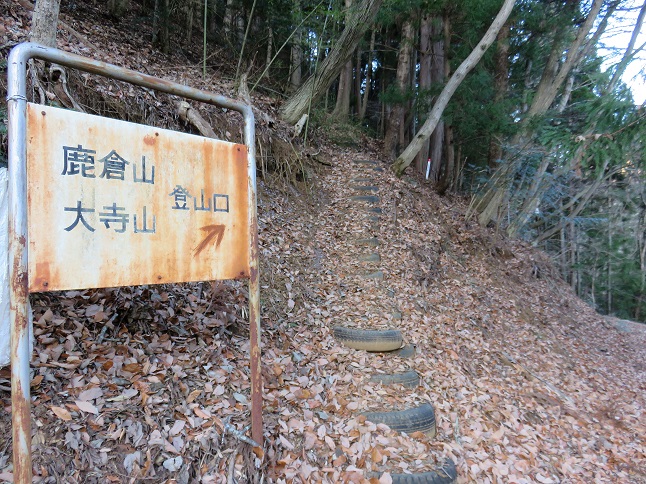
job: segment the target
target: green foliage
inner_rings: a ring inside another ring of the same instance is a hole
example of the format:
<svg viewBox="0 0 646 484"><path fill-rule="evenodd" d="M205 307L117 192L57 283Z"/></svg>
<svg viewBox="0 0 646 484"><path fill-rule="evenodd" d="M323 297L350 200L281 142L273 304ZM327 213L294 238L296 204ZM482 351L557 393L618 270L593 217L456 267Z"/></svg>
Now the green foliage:
<svg viewBox="0 0 646 484"><path fill-rule="evenodd" d="M382 103L391 104L403 104L409 101L415 97L415 92L410 89L404 90L406 91L401 91L396 84L390 84L384 92L380 94L379 98Z"/></svg>
<svg viewBox="0 0 646 484"><path fill-rule="evenodd" d="M365 128L358 122L350 120L340 120L330 116L322 110L317 110L312 112L312 118L311 122L319 134L325 136L328 140L337 145L350 147L355 146L360 143L362 137L365 136Z"/></svg>

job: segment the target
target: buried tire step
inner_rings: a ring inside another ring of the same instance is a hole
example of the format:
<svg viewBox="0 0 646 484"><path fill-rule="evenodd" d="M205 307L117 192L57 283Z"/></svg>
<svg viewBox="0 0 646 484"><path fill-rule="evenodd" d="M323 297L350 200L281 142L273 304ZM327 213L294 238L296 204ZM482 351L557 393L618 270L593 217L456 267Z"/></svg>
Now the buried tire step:
<svg viewBox="0 0 646 484"><path fill-rule="evenodd" d="M360 202L366 202L375 204L380 202L380 198L378 196L374 195L355 195L357 196L352 196L349 198L353 201Z"/></svg>
<svg viewBox="0 0 646 484"><path fill-rule="evenodd" d="M379 281L383 281L385 276L384 275L383 271L374 271L376 272L371 272L362 274L362 278L367 279Z"/></svg>
<svg viewBox="0 0 646 484"><path fill-rule="evenodd" d="M427 403L414 408L401 411L385 412L373 412L361 413L370 421L376 423L381 423L387 425L393 430L409 434L420 431L432 438L436 433L436 421L433 406Z"/></svg>
<svg viewBox="0 0 646 484"><path fill-rule="evenodd" d="M435 470L421 473L405 474L390 474L392 480L392 484L451 484L457 481L457 470L455 464L452 459L448 458L444 462L442 466ZM374 477L381 478L381 473L379 473Z"/></svg>
<svg viewBox="0 0 646 484"><path fill-rule="evenodd" d="M359 260L363 262L381 262L381 258L379 254L377 253L371 253L369 254L364 254L359 256Z"/></svg>
<svg viewBox="0 0 646 484"><path fill-rule="evenodd" d="M355 349L376 352L396 350L402 346L402 334L400 330L365 330L342 327L334 327L333 334L335 338L346 346Z"/></svg>
<svg viewBox="0 0 646 484"><path fill-rule="evenodd" d="M414 388L418 386L420 382L420 377L418 373L412 370L410 370L402 373L388 374L374 374L370 377L370 381L386 385L395 384L400 384L408 388Z"/></svg>
<svg viewBox="0 0 646 484"><path fill-rule="evenodd" d="M377 238L373 237L374 238L368 238L358 239L355 243L355 245L369 247L376 247L379 245L379 241Z"/></svg>
<svg viewBox="0 0 646 484"><path fill-rule="evenodd" d="M416 353L416 349L415 345L411 344L407 344L395 350L384 352L383 351L384 355L388 355L395 356L403 358L410 358L414 357Z"/></svg>

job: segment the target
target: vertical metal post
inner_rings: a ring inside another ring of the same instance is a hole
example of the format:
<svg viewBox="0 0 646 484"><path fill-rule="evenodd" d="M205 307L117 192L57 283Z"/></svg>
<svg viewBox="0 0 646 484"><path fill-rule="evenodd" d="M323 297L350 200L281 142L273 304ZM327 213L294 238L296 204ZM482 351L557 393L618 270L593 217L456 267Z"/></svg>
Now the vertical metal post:
<svg viewBox="0 0 646 484"><path fill-rule="evenodd" d="M245 123L245 143L248 148L248 163L249 173L248 177L249 191L250 258L249 303L250 347L251 397L252 439L262 447L263 443L261 358L260 339L261 330L260 321L260 292L257 215L257 196L256 173L255 144L255 127L253 111L249 106L242 112Z"/></svg>
<svg viewBox="0 0 646 484"><path fill-rule="evenodd" d="M31 447L30 376L29 377L30 355L29 342L27 244L26 123L26 64L29 57L22 55L22 50L14 49L9 56L8 65L8 111L9 123L8 127L9 143L8 163L9 181L9 261L11 345L12 430L14 482L18 484L32 484Z"/></svg>
<svg viewBox="0 0 646 484"><path fill-rule="evenodd" d="M9 168L9 262L11 326L12 403L12 420L14 483L25 484L32 482L31 450L30 380L29 375L30 354L29 349L27 238L28 234L27 217L26 120L26 64L29 59L37 58L141 86L234 110L242 114L245 122L244 136L248 151L249 222L250 234L250 271L249 294L252 438L262 446L263 442L262 415L262 394L260 332L260 303L255 142L255 128L253 111L250 106L218 95L102 62L32 43L23 43L12 49L8 60Z"/></svg>

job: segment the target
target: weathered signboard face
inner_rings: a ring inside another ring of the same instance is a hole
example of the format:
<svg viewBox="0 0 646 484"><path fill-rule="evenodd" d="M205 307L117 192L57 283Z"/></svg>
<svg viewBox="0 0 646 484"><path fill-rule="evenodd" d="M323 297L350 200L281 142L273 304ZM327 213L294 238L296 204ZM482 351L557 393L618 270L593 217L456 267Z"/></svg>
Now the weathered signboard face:
<svg viewBox="0 0 646 484"><path fill-rule="evenodd" d="M29 103L27 114L29 261L29 288L31 292L86 288L240 278L249 276L248 168L246 146Z"/></svg>

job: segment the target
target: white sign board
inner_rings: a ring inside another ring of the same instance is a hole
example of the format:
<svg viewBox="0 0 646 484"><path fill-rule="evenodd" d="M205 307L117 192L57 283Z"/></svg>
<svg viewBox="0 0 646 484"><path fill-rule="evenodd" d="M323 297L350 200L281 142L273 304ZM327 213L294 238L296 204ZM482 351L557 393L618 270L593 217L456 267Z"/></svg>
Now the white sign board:
<svg viewBox="0 0 646 484"><path fill-rule="evenodd" d="M85 288L240 278L249 278L249 239L247 150L245 146L41 105L28 104L27 117L29 260L29 291L33 292Z"/></svg>

